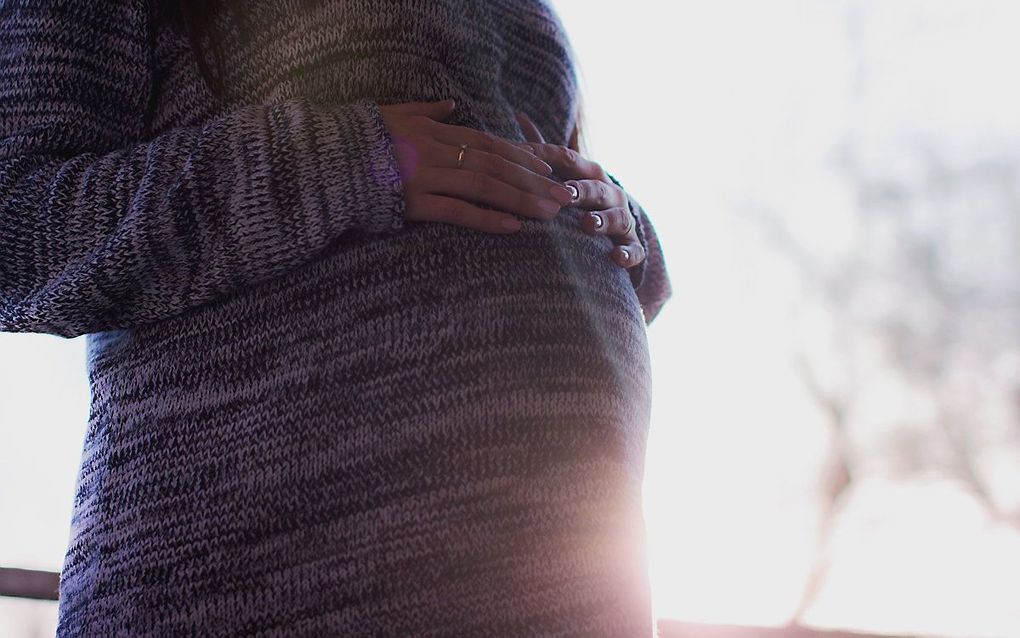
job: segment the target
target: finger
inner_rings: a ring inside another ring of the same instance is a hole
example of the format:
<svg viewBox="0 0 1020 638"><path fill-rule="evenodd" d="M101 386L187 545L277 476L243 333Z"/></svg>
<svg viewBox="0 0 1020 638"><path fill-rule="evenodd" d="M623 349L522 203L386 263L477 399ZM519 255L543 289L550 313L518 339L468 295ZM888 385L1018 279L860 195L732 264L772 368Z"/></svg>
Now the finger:
<svg viewBox="0 0 1020 638"><path fill-rule="evenodd" d="M536 156L551 165L556 175L563 180L574 179L592 179L610 181L600 164L586 158L579 152L561 145L552 144L531 143L527 144L532 147Z"/></svg>
<svg viewBox="0 0 1020 638"><path fill-rule="evenodd" d="M413 204L415 215L419 219L462 226L488 233L503 234L510 234L520 229L522 223L515 216L497 211L483 209L461 199L434 194L424 193L415 198Z"/></svg>
<svg viewBox="0 0 1020 638"><path fill-rule="evenodd" d="M434 126L434 136L437 140L446 144L458 147L462 144L468 144L469 149L481 150L499 156L516 163L542 175L548 175L552 174L552 168L545 162L526 150L508 141L487 133L466 127L436 122Z"/></svg>
<svg viewBox="0 0 1020 638"><path fill-rule="evenodd" d="M538 197L554 201L558 207L566 206L572 202L572 192L561 183L527 169L498 155L479 150L469 148L464 151L463 160L459 168L468 171L484 173L523 191L528 192ZM437 143L435 151L430 150L430 165L447 168L458 168L457 159L461 153L459 148Z"/></svg>
<svg viewBox="0 0 1020 638"><path fill-rule="evenodd" d="M643 248L639 242L635 241L614 246L610 254L613 261L622 267L626 268L630 268L642 262L645 258L645 253Z"/></svg>
<svg viewBox="0 0 1020 638"><path fill-rule="evenodd" d="M456 103L453 98L434 102L419 102L385 105L386 109L390 111L405 115L422 115L438 121L446 118L452 113L455 107Z"/></svg>
<svg viewBox="0 0 1020 638"><path fill-rule="evenodd" d="M602 210L608 208L628 205L626 194L621 188L612 183L595 179L586 179L582 180L569 180L564 183L565 187L577 189L578 197L573 201L573 205L586 210Z"/></svg>
<svg viewBox="0 0 1020 638"><path fill-rule="evenodd" d="M636 230L636 223L633 215L628 208L614 207L603 210L593 210L584 215L581 220L582 229L589 234L603 234L613 237L616 243L626 243L638 241Z"/></svg>
<svg viewBox="0 0 1020 638"><path fill-rule="evenodd" d="M429 167L421 172L421 179L428 193L436 194L459 198L473 203L493 206L501 210L543 220L550 219L559 213L562 207L558 202L514 187L485 173L456 169Z"/></svg>
<svg viewBox="0 0 1020 638"><path fill-rule="evenodd" d="M575 124L568 142L567 146L573 150L579 151L579 127Z"/></svg>
<svg viewBox="0 0 1020 638"><path fill-rule="evenodd" d="M526 138L529 142L546 143L539 129L523 111L516 111L516 118Z"/></svg>

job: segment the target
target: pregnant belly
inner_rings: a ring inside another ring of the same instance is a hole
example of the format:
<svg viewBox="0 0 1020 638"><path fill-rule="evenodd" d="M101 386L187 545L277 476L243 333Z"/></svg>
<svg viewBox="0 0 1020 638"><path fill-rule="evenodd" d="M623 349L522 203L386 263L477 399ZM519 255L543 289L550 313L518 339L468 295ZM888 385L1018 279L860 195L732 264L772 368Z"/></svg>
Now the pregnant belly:
<svg viewBox="0 0 1020 638"><path fill-rule="evenodd" d="M598 392L648 391L648 358L646 336L639 303L626 271L609 260L610 239L581 232L578 208L565 208L556 219L544 222L525 218L522 231L509 235L490 235L446 224L408 222L400 233L384 235L348 234L314 260L278 278L198 308L173 319L126 332L106 346L96 337L92 354L99 367L111 372L125 364L144 363L145 375L120 379L120 383L162 389L159 398L173 402L198 392L203 401L226 400L240 391L254 401L291 387L320 394L316 400L346 402L383 389L414 397L441 380L483 390L492 398L530 392Z"/></svg>
<svg viewBox="0 0 1020 638"><path fill-rule="evenodd" d="M288 611L341 604L354 588L376 587L379 596L418 601L446 623L467 622L494 584L506 593L504 619L546 605L566 624L570 599L578 606L569 623L645 622L646 591L640 498L650 403L650 372L643 320L628 274L608 259L610 240L582 233L576 208L548 222L527 220L520 234L496 236L442 224L409 224L398 235L352 237L319 258L276 280L115 340L90 342L94 395L89 458L106 457L108 470L82 481L105 494L107 519L79 533L95 541L102 529L136 541L105 548L105 589L134 588L137 619L157 619L160 604L201 605L202 596L218 596L221 623L240 619L251 596L284 601ZM358 607L360 618L406 619L409 631L422 619L411 609ZM557 600L539 601L536 587ZM160 585L141 579L158 573Z"/></svg>

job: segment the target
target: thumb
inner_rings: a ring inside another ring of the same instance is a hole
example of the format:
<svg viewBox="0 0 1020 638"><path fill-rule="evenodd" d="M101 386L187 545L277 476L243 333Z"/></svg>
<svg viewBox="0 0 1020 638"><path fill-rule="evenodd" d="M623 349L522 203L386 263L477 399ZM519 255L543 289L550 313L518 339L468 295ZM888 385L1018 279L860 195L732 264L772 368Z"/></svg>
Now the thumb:
<svg viewBox="0 0 1020 638"><path fill-rule="evenodd" d="M528 142L539 143L546 143L539 129L525 113L521 111L516 111L516 118Z"/></svg>
<svg viewBox="0 0 1020 638"><path fill-rule="evenodd" d="M422 115L437 120L441 120L449 116L455 108L456 102L452 99L432 102L415 102L390 105L384 107L388 110L404 115Z"/></svg>

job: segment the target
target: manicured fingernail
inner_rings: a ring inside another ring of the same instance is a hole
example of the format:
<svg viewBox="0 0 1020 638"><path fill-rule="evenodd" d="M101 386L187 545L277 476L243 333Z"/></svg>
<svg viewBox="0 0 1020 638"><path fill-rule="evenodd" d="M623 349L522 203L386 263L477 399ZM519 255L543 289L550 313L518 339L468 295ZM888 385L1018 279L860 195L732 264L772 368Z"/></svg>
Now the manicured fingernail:
<svg viewBox="0 0 1020 638"><path fill-rule="evenodd" d="M629 261L630 257L629 253L626 248L621 248L620 251L621 256L623 257L624 261Z"/></svg>
<svg viewBox="0 0 1020 638"><path fill-rule="evenodd" d="M591 216L594 222L595 228L601 228L603 225L603 221L600 215L591 212Z"/></svg>
<svg viewBox="0 0 1020 638"><path fill-rule="evenodd" d="M541 160L537 160L545 175L552 175L553 171L552 167L547 163Z"/></svg>
<svg viewBox="0 0 1020 638"><path fill-rule="evenodd" d="M579 197L579 190L575 184L571 182L566 182L565 185L570 190L571 194L571 201L576 201Z"/></svg>
<svg viewBox="0 0 1020 638"><path fill-rule="evenodd" d="M563 206L570 204L573 200L571 191L567 188L556 183L555 185L551 186L549 191L553 198Z"/></svg>
<svg viewBox="0 0 1020 638"><path fill-rule="evenodd" d="M543 199L539 203L539 207L542 211L551 214L556 213L562 208L557 202Z"/></svg>
<svg viewBox="0 0 1020 638"><path fill-rule="evenodd" d="M513 218L504 218L501 222L502 228L509 230L519 230L521 227L521 223L519 219Z"/></svg>

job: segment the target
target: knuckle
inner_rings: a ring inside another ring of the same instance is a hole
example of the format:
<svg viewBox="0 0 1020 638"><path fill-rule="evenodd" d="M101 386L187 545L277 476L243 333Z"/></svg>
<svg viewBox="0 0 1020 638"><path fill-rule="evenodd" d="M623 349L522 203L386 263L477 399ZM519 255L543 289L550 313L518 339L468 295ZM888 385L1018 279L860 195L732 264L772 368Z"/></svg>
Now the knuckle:
<svg viewBox="0 0 1020 638"><path fill-rule="evenodd" d="M490 189L489 179L485 174L477 172L472 172L470 179L470 188L475 195L486 195Z"/></svg>
<svg viewBox="0 0 1020 638"><path fill-rule="evenodd" d="M494 147L495 142L491 135L483 132L480 132L477 137L477 142L481 150L488 152L492 152Z"/></svg>
<svg viewBox="0 0 1020 638"><path fill-rule="evenodd" d="M600 182L596 182L596 191L595 195L597 206L604 208L608 205L608 188L604 182L598 181Z"/></svg>
<svg viewBox="0 0 1020 638"><path fill-rule="evenodd" d="M604 223L603 232L613 235L618 234L620 227L617 213L618 212L611 208L606 209L601 209L596 211L602 218Z"/></svg>
<svg viewBox="0 0 1020 638"><path fill-rule="evenodd" d="M484 167L488 173L495 175L502 173L503 161L500 157L492 154L487 154L484 160Z"/></svg>
<svg viewBox="0 0 1020 638"><path fill-rule="evenodd" d="M580 157L579 153L578 153L572 149L566 148L564 146L564 160L567 165L571 166L575 166L578 164Z"/></svg>
<svg viewBox="0 0 1020 638"><path fill-rule="evenodd" d="M615 213L619 221L619 227L622 232L627 232L633 230L633 222L632 217L628 209L620 207L617 207Z"/></svg>
<svg viewBox="0 0 1020 638"><path fill-rule="evenodd" d="M603 216L606 221L607 231L614 235L619 233L625 229L625 221L621 218L617 209L613 208L607 208L603 210Z"/></svg>

